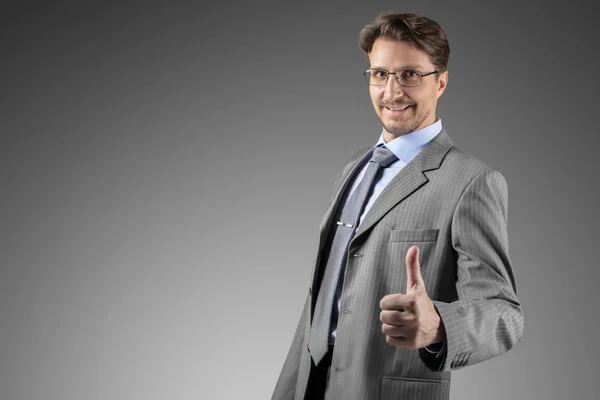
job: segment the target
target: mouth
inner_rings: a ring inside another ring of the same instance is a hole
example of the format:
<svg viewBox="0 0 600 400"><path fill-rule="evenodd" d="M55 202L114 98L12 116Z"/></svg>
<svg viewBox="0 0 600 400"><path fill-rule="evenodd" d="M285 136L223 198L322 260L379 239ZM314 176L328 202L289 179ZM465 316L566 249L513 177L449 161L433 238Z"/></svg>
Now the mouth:
<svg viewBox="0 0 600 400"><path fill-rule="evenodd" d="M393 115L401 115L407 113L409 108L413 106L409 105L404 104L406 105L392 106L382 106L386 111L388 114Z"/></svg>

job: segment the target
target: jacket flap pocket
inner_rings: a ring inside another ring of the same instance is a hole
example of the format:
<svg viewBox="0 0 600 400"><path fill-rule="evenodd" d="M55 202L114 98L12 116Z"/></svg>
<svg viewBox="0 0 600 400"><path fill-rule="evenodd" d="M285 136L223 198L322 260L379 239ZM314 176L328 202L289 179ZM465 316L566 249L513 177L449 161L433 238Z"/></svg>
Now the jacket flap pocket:
<svg viewBox="0 0 600 400"><path fill-rule="evenodd" d="M393 229L390 233L390 241L401 242L407 241L414 242L432 242L436 240L438 235L439 229Z"/></svg>
<svg viewBox="0 0 600 400"><path fill-rule="evenodd" d="M449 400L450 390L450 382L447 380L433 380L402 378L394 378L384 377L382 381L382 400L413 399L442 400Z"/></svg>

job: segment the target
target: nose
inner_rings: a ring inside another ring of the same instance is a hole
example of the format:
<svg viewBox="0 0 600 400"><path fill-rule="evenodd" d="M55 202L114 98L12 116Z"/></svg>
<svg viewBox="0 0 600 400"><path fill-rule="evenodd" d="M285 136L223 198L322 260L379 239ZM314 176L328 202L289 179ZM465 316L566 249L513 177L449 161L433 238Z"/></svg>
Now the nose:
<svg viewBox="0 0 600 400"><path fill-rule="evenodd" d="M395 98L403 96L404 92L403 88L399 83L397 77L397 75L393 74L394 75L390 74L386 83L384 87L385 92L390 94Z"/></svg>

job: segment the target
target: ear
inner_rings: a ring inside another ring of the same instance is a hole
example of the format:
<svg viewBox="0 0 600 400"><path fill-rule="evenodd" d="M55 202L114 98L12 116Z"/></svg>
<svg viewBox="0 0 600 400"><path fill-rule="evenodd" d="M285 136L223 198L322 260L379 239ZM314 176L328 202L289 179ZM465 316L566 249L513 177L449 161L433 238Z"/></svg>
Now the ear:
<svg viewBox="0 0 600 400"><path fill-rule="evenodd" d="M438 100L445 90L448 83L448 72L447 70L439 74L437 84L437 96Z"/></svg>

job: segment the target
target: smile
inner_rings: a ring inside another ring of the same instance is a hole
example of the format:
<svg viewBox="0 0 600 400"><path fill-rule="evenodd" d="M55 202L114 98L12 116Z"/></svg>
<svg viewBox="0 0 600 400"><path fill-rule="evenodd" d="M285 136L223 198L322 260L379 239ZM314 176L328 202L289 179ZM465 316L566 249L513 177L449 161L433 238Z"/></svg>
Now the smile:
<svg viewBox="0 0 600 400"><path fill-rule="evenodd" d="M388 114L396 115L400 115L405 113L407 109L408 109L412 106L408 105L402 105L404 106L390 107L384 106L384 108Z"/></svg>
<svg viewBox="0 0 600 400"><path fill-rule="evenodd" d="M406 106L396 107L386 107L392 111L402 111L409 107L408 105L404 105Z"/></svg>

